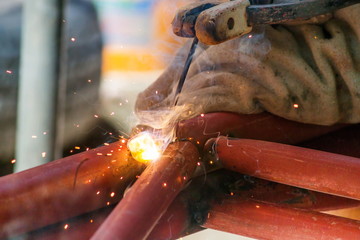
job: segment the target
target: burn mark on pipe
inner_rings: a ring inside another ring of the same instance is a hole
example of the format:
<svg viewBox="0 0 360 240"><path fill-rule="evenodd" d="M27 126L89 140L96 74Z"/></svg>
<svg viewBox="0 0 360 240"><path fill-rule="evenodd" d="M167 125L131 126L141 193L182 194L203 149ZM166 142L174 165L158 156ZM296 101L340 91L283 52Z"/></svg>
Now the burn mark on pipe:
<svg viewBox="0 0 360 240"><path fill-rule="evenodd" d="M76 169L75 174L73 185L73 190L75 189L77 178L80 168L86 161L90 160L89 158L85 158L85 159L81 161Z"/></svg>

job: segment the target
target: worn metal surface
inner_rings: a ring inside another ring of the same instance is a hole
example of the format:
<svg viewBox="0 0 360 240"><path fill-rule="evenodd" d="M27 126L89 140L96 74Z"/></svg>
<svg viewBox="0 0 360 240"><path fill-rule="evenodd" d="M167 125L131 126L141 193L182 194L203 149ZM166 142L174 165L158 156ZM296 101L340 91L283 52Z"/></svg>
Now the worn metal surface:
<svg viewBox="0 0 360 240"><path fill-rule="evenodd" d="M258 201L229 198L221 202L213 205L207 216L207 220L202 226L206 228L210 228L241 235L256 238L254 239L299 240L338 239L349 240L358 239L360 232L360 222L344 218L329 215L312 211L296 209Z"/></svg>
<svg viewBox="0 0 360 240"><path fill-rule="evenodd" d="M197 178L193 178L186 189L179 194L174 201L166 211L152 231L146 240L162 240L177 239L185 234L186 235L199 230L198 224L204 224L213 203L221 202L221 200L231 198L235 200L243 201L250 199L280 206L317 211L327 209L334 209L358 206L360 205L359 201L352 200L329 195L267 181L225 170L219 170ZM26 240L79 239L89 239L104 221L113 209L113 205L87 214L58 223L54 226L45 228L26 234ZM64 226L68 224L69 228L64 231ZM317 213L313 216L316 217Z"/></svg>
<svg viewBox="0 0 360 240"><path fill-rule="evenodd" d="M330 194L360 200L360 183L354 179L360 179L360 159L316 150L275 143L256 140L242 139L233 139L222 137L217 139L214 148L218 158L225 168L264 179L285 184Z"/></svg>
<svg viewBox="0 0 360 240"><path fill-rule="evenodd" d="M329 13L334 11L360 2L359 0L306 0L308 1L303 1L291 3L272 4L262 5L252 5L247 8L248 20L248 25L269 24L276 24L286 22L290 20L302 20L324 14Z"/></svg>
<svg viewBox="0 0 360 240"><path fill-rule="evenodd" d="M195 29L194 29L197 18L201 12L205 10L215 6L219 4L224 1L214 0L216 1L208 1L205 3L197 3L191 4L179 9L176 14L173 20L172 24L173 32L177 35L181 37L186 37L190 38L195 37Z"/></svg>
<svg viewBox="0 0 360 240"><path fill-rule="evenodd" d="M251 26L265 24L278 24L293 20L302 20L307 19L334 11L360 2L360 0L307 0L290 3L268 4L271 1L253 0L247 10L247 23ZM184 37L195 37L196 35L194 26L195 26L198 16L203 12L224 2L225 1L207 1L206 3L189 5L186 7L180 9L177 13L172 24L174 33L179 36Z"/></svg>

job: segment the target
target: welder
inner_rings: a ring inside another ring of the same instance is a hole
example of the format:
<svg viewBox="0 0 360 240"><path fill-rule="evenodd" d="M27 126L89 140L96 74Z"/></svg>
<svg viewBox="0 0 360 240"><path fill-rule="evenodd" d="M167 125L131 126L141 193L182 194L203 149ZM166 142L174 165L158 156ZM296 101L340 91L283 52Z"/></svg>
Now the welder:
<svg viewBox="0 0 360 240"><path fill-rule="evenodd" d="M191 109L191 114L182 114L183 119L204 113L224 111L245 114L253 114L265 111L290 120L306 123L321 125L332 125L336 123L360 123L360 4L352 2L349 6L342 6L324 11L317 15L319 9L313 8L308 10L314 12L314 16L307 18L296 18L286 21L268 17L268 23L251 25L251 31L238 37L210 45L200 40L195 51L181 92L176 91L179 80L184 72L184 64L189 52L191 40L180 50L172 63L155 82L138 96L136 109L140 117L142 112L155 111L173 108L175 97L177 106L188 106L187 110ZM317 4L330 1L322 0L309 0L305 1L289 0L268 1L266 5L256 5L258 1L250 2L249 6L262 7L266 8L273 5L286 7L291 4L299 6L304 3L309 2ZM183 26L187 20L183 10L179 10L178 15L173 21L173 26ZM235 23L229 19L226 24L230 30ZM212 3L225 1L202 1L201 4L208 2L212 8ZM178 30L179 35L186 35L186 29ZM276 16L287 16L278 12ZM255 13L252 20L257 21ZM332 5L328 2L326 6Z"/></svg>

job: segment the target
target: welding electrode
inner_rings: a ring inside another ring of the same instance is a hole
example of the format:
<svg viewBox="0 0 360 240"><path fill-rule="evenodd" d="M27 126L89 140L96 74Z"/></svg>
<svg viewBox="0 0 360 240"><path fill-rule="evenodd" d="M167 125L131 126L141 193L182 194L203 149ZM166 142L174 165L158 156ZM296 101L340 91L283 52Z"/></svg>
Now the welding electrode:
<svg viewBox="0 0 360 240"><path fill-rule="evenodd" d="M175 94L174 106L178 105L177 104L179 95L182 90L187 74L191 63L197 46L198 44L198 39L196 36L193 41L190 49L186 60L184 66L182 73L179 80Z"/></svg>

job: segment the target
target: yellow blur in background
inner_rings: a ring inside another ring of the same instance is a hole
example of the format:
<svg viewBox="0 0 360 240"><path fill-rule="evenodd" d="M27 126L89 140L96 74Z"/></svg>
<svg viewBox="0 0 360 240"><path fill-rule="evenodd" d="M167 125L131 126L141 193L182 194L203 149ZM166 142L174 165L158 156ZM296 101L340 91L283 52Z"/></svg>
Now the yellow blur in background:
<svg viewBox="0 0 360 240"><path fill-rule="evenodd" d="M113 3L107 7L115 6L115 11L112 9L113 14L102 16L102 25L105 30L105 45L103 57L103 72L120 71L147 71L159 69L164 69L169 60L186 40L176 36L172 32L171 23L177 9L191 1L177 0L159 0L129 1L132 4L124 4L128 1L109 1ZM126 15L122 17L118 16L129 10ZM126 37L121 36L126 34ZM128 30L134 28L135 30Z"/></svg>
<svg viewBox="0 0 360 240"><path fill-rule="evenodd" d="M96 6L98 10L99 20L103 34L104 48L103 52L102 81L100 89L102 116L113 124L117 128L125 133L130 132L132 127L138 122L134 110L137 95L158 78L165 68L172 60L177 51L187 39L185 39L175 36L172 31L171 23L176 11L180 7L193 1L186 0L94 0Z"/></svg>

